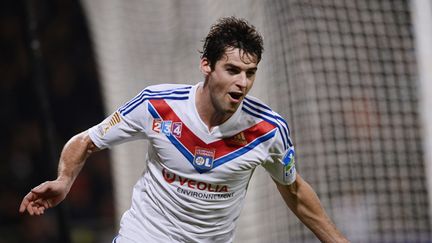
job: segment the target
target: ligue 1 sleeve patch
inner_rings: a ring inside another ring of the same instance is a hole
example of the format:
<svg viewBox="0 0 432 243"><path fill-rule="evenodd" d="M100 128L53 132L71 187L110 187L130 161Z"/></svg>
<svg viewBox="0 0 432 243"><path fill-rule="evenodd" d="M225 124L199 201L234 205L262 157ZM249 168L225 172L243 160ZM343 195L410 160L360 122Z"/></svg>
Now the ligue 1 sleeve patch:
<svg viewBox="0 0 432 243"><path fill-rule="evenodd" d="M195 168L206 171L212 169L213 165L214 155L215 157L215 151L214 149L210 149L198 147L196 147L194 157L193 164Z"/></svg>
<svg viewBox="0 0 432 243"><path fill-rule="evenodd" d="M296 172L295 163L295 152L294 147L290 147L285 154L282 160L284 167L283 171L284 175L283 177L285 182L292 182L295 177Z"/></svg>
<svg viewBox="0 0 432 243"><path fill-rule="evenodd" d="M119 112L115 112L110 118L110 119L99 126L99 132L101 136L103 136L107 133L110 128L121 122L121 118L119 114Z"/></svg>

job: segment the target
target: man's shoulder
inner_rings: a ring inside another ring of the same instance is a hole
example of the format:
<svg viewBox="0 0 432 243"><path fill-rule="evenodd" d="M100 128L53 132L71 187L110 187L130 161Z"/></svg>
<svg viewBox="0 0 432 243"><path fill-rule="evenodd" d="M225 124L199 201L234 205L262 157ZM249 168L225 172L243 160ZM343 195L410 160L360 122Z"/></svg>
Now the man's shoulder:
<svg viewBox="0 0 432 243"><path fill-rule="evenodd" d="M253 96L247 95L249 96L246 96L243 102L242 110L246 113L254 117L265 120L269 122L278 126L282 126L287 128L288 130L288 125L285 119L279 114L275 111L269 106L259 99Z"/></svg>
<svg viewBox="0 0 432 243"><path fill-rule="evenodd" d="M193 87L193 85L187 84L177 84L166 83L162 84L159 84L147 86L144 90L145 91L151 93L166 92L185 91L187 92L188 91Z"/></svg>
<svg viewBox="0 0 432 243"><path fill-rule="evenodd" d="M278 128L280 135L279 137L285 149L292 146L292 142L290 138L290 130L287 121L280 115L263 102L257 98L252 96L247 96L244 100L242 110L249 115L258 119L266 121L271 124Z"/></svg>
<svg viewBox="0 0 432 243"><path fill-rule="evenodd" d="M244 100L243 105L243 110L247 111L249 110L257 112L261 114L267 114L273 116L275 115L280 116L277 112L276 112L269 106L265 103L259 99L253 96L247 95Z"/></svg>
<svg viewBox="0 0 432 243"><path fill-rule="evenodd" d="M118 109L123 116L129 113L133 110L138 107L142 104L148 104L144 102L151 100L185 100L189 99L191 88L194 86L186 84L159 84L155 85L150 85L145 88L133 98L128 102Z"/></svg>

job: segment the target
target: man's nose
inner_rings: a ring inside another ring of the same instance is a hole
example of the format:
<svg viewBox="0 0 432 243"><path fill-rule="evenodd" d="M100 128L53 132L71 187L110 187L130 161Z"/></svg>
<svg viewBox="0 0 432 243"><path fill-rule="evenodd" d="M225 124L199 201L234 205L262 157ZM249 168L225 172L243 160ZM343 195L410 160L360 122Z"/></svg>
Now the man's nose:
<svg viewBox="0 0 432 243"><path fill-rule="evenodd" d="M248 80L247 76L245 72L241 72L240 74L239 72L239 76L237 81L237 85L242 88L246 88L247 86L247 80Z"/></svg>

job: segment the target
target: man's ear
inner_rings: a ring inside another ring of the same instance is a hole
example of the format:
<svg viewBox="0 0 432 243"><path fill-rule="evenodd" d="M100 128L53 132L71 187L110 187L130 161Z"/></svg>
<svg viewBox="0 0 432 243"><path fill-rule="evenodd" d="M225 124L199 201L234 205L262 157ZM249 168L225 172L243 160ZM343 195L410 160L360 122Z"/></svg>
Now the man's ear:
<svg viewBox="0 0 432 243"><path fill-rule="evenodd" d="M212 71L211 68L209 60L206 58L202 58L200 62L200 68L201 72L205 75L209 75L211 72Z"/></svg>

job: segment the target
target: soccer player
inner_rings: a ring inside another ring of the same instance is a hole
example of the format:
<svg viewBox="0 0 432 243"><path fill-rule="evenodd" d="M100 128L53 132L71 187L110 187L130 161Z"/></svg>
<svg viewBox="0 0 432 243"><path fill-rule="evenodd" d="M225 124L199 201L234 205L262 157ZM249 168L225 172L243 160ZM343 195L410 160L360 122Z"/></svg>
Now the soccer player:
<svg viewBox="0 0 432 243"><path fill-rule="evenodd" d="M136 139L149 139L147 170L133 187L132 207L124 213L121 220L119 234L113 241L118 243L129 242L232 242L236 223L239 216L250 178L257 166L263 166L269 173L287 205L308 228L323 242L348 242L327 216L314 191L296 171L294 147L289 135L289 129L285 120L258 99L247 95L253 84L263 49L263 39L254 27L242 19L230 17L220 19L211 29L204 42L200 66L205 81L194 85L164 84L147 87L99 124L71 138L64 147L60 157L57 180L45 182L34 188L23 198L19 211L39 216L47 209L55 206L64 200L89 155L99 150L112 147L117 144Z"/></svg>

